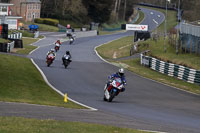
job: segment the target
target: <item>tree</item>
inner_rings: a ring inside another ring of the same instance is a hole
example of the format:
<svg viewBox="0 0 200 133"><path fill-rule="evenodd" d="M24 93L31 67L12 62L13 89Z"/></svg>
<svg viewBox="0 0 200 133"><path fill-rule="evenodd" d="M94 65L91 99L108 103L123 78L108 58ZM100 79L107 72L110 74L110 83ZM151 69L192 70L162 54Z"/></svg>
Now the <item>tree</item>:
<svg viewBox="0 0 200 133"><path fill-rule="evenodd" d="M83 3L88 10L88 16L95 22L103 23L109 20L110 19L111 9L112 11L113 0L82 0L83 2Z"/></svg>

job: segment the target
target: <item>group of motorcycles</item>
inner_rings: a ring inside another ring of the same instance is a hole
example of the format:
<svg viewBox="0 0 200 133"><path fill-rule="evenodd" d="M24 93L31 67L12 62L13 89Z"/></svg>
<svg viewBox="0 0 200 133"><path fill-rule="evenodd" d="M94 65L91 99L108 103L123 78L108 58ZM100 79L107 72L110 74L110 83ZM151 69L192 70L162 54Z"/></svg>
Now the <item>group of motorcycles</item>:
<svg viewBox="0 0 200 133"><path fill-rule="evenodd" d="M46 59L47 67L51 67L50 66L53 62L55 60L56 54L55 55L54 51L57 52L58 52L61 46L61 42L58 42L58 40L55 44L55 45L54 49L52 49L50 50L50 54L47 54L47 59L46 57L47 61ZM69 55L64 55L62 58L63 64L65 68L66 69L70 63L71 61L71 56ZM72 41L71 39L69 43L72 44L74 40L74 37Z"/></svg>
<svg viewBox="0 0 200 133"><path fill-rule="evenodd" d="M115 78L117 77L110 79L109 80L105 85L104 90L104 95L103 100L105 101L112 102L112 101L121 91L124 87L124 85L125 85L121 79L122 78ZM62 58L63 64L65 68L66 69L69 64L70 64L71 60L70 61L71 55L65 54ZM55 59L55 54L54 56L52 52L51 54L48 54L47 59L47 61L46 62L48 67L52 64ZM58 52L60 48L61 44L56 42L54 48L55 52ZM72 44L74 40L74 38L68 43Z"/></svg>

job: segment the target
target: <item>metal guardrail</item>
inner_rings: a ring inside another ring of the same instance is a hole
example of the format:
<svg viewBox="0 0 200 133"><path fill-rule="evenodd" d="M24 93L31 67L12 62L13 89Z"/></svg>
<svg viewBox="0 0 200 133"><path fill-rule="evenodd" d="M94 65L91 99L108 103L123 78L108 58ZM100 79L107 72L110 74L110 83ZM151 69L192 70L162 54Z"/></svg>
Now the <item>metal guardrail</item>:
<svg viewBox="0 0 200 133"><path fill-rule="evenodd" d="M200 37L200 26L198 26L186 23L181 23L180 33L189 34L195 36Z"/></svg>
<svg viewBox="0 0 200 133"><path fill-rule="evenodd" d="M186 67L179 65L171 63L168 63L157 59L149 56L144 56L142 53L141 56L141 64L150 68L156 71L167 75L172 77L176 77L177 78L185 81L190 83L194 83L200 85L200 71Z"/></svg>

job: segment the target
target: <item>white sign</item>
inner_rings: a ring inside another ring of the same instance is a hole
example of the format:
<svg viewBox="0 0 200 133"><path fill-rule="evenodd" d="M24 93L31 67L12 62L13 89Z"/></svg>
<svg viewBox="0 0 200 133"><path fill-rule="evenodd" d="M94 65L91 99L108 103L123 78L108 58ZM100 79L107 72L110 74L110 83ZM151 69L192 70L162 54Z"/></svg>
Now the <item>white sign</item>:
<svg viewBox="0 0 200 133"><path fill-rule="evenodd" d="M130 30L139 31L148 31L148 25L142 25L130 24L126 24L126 30Z"/></svg>

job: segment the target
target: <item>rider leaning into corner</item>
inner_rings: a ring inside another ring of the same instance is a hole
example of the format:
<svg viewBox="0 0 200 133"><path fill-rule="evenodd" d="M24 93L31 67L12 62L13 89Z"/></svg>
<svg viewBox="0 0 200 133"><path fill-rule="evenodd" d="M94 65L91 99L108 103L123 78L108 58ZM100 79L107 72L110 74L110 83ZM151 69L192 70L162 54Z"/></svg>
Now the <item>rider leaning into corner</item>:
<svg viewBox="0 0 200 133"><path fill-rule="evenodd" d="M47 59L49 55L55 56L54 57L55 59L56 56L55 49L52 49L48 51L47 54L46 59Z"/></svg>
<svg viewBox="0 0 200 133"><path fill-rule="evenodd" d="M118 72L115 73L108 77L109 79L108 83L107 84L108 87L109 85L112 81L114 78L121 78L122 81L124 85L126 85L126 81L124 73L124 69L122 68L121 67L118 71ZM124 92L125 90L125 88L123 88L122 87L121 92ZM112 88L108 88L109 93L110 91L110 89Z"/></svg>

